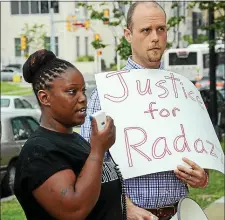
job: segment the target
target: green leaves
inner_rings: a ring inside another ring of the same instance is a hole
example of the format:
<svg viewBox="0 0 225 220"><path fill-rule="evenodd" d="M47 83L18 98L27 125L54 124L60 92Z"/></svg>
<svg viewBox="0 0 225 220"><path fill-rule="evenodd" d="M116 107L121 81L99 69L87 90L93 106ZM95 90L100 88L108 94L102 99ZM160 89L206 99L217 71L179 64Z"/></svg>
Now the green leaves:
<svg viewBox="0 0 225 220"><path fill-rule="evenodd" d="M91 19L96 20L102 20L103 16L103 12L99 12L95 10L92 9L92 11L90 17Z"/></svg>
<svg viewBox="0 0 225 220"><path fill-rule="evenodd" d="M116 27L121 26L121 29L126 22L126 15L121 9L123 5L131 4L133 2L127 1L120 1L117 5L116 1L113 5L114 7L110 14L109 18L104 18L103 10L105 5L108 5L108 3L104 2L100 4L100 7L103 6L101 10L95 10L89 2L89 4L85 3L79 3L79 6L87 7L91 14L90 18L93 20L98 20L102 21L106 25ZM225 2L221 1L213 1L209 2L205 1L200 2L196 1L194 2L189 2L186 7L186 10L191 10L197 7L204 12L204 10L208 10L209 7L213 7L215 12L215 20L213 25L209 26L207 24L202 24L200 28L202 30L208 30L212 29L212 28L216 30L216 36L219 38L224 38L224 14ZM124 37L121 36L120 43L115 50L119 52L121 59L126 60L131 54L131 47ZM209 40L207 34L200 34L194 41L191 36L183 36L183 40L187 41L188 44L195 43L201 43ZM174 16L170 17L167 23L168 30L173 27L178 26L186 18L183 16ZM97 40L92 42L92 46L96 49L105 48L107 45L102 42L101 40ZM179 6L179 1L174 1L172 5L171 4L171 9L176 11ZM172 46L172 42L167 42L167 48L170 48Z"/></svg>
<svg viewBox="0 0 225 220"><path fill-rule="evenodd" d="M169 18L168 22L167 23L167 27L168 31L171 27L174 27L180 23L181 21L185 19L185 17L183 16L179 16L181 17L173 17Z"/></svg>
<svg viewBox="0 0 225 220"><path fill-rule="evenodd" d="M205 42L208 41L208 36L203 34L199 34L196 40L195 38L194 41L191 35L185 35L183 36L183 40L187 42L189 44L187 45L194 44L200 44Z"/></svg>
<svg viewBox="0 0 225 220"><path fill-rule="evenodd" d="M102 40L95 40L91 42L91 43L95 50L96 48L96 50L99 49L104 48L108 45L102 43Z"/></svg>
<svg viewBox="0 0 225 220"><path fill-rule="evenodd" d="M41 49L45 47L45 42L46 34L45 25L43 24L38 24L36 23L30 26L29 27L28 23L25 23L24 26L21 31L21 37L22 35L26 36L27 40L27 49L28 50L24 51L24 56L27 57L29 56L29 51L30 49L33 50Z"/></svg>
<svg viewBox="0 0 225 220"><path fill-rule="evenodd" d="M124 36L120 39L120 44L117 46L116 51L118 51L120 56L122 60L127 60L128 58L132 53L131 47L129 43L127 41Z"/></svg>

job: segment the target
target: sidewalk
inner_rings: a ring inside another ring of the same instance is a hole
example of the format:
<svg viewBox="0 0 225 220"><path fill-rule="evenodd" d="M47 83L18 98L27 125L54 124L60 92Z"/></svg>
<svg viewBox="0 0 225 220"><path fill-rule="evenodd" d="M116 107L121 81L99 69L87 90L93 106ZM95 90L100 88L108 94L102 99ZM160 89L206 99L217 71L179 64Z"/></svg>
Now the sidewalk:
<svg viewBox="0 0 225 220"><path fill-rule="evenodd" d="M224 212L225 207L224 206L225 204L224 203L225 197L223 197L219 199L214 202L207 207L204 211L207 216L209 220L224 220L225 215Z"/></svg>

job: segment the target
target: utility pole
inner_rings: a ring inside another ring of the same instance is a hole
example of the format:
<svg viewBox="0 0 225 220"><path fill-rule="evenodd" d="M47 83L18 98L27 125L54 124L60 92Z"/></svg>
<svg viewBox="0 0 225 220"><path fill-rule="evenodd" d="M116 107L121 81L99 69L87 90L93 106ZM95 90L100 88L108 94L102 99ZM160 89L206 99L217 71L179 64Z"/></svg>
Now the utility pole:
<svg viewBox="0 0 225 220"><path fill-rule="evenodd" d="M217 106L217 100L216 81L216 62L215 43L215 30L214 28L210 28L209 30L209 59L210 57L209 66L210 88L210 97L211 103L210 107L211 111L211 119L214 126L215 127L217 128L218 117ZM209 2L208 17L208 22L210 27L214 24L214 2Z"/></svg>
<svg viewBox="0 0 225 220"><path fill-rule="evenodd" d="M225 18L224 20L224 27L223 40L224 45L225 43ZM223 76L225 80L225 60L224 62L224 76ZM224 17L225 15L225 4L224 6ZM225 92L225 83L224 85L224 94ZM223 52L224 54L225 52L225 47Z"/></svg>
<svg viewBox="0 0 225 220"><path fill-rule="evenodd" d="M181 47L180 46L180 37L179 26L179 22L177 25L177 48ZM179 19L180 13L180 2L176 3L178 4L177 9L177 16Z"/></svg>
<svg viewBox="0 0 225 220"><path fill-rule="evenodd" d="M51 30L50 45L50 49L55 55L55 41L54 26L54 8L50 8L50 26Z"/></svg>

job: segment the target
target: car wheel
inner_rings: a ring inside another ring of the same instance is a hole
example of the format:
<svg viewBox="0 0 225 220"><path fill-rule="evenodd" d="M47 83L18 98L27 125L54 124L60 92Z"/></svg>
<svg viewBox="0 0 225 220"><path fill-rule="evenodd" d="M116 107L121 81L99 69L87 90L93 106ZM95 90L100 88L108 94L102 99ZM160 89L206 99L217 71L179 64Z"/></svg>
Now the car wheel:
<svg viewBox="0 0 225 220"><path fill-rule="evenodd" d="M16 169L15 165L15 161L13 162L9 165L9 166L6 174L3 180L2 187L3 187L2 192L2 196L9 196L14 194L14 185Z"/></svg>

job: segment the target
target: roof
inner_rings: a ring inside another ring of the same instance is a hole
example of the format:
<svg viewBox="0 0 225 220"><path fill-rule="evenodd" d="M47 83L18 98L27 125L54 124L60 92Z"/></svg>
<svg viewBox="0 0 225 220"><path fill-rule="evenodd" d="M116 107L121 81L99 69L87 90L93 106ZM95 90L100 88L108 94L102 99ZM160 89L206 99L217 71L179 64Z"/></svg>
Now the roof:
<svg viewBox="0 0 225 220"><path fill-rule="evenodd" d="M21 98L26 98L22 96L17 96L5 95L1 95L1 99L4 98L10 99Z"/></svg>

